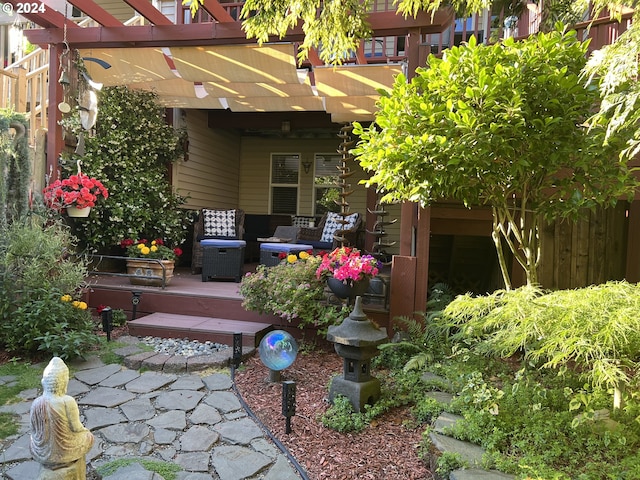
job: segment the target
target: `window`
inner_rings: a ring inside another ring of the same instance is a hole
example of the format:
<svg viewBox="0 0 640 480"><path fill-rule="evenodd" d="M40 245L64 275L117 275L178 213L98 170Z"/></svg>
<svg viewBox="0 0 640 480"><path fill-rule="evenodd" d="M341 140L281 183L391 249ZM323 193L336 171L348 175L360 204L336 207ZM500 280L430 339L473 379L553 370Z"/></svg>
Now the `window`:
<svg viewBox="0 0 640 480"><path fill-rule="evenodd" d="M298 193L299 162L300 154L272 154L271 159L271 214L288 214L297 215Z"/></svg>
<svg viewBox="0 0 640 480"><path fill-rule="evenodd" d="M319 216L329 211L336 212L340 211L340 207L337 202L340 200L340 189L335 185L339 180L340 171L338 169L343 158L339 155L331 154L315 154L314 159L315 168L314 177L315 215Z"/></svg>

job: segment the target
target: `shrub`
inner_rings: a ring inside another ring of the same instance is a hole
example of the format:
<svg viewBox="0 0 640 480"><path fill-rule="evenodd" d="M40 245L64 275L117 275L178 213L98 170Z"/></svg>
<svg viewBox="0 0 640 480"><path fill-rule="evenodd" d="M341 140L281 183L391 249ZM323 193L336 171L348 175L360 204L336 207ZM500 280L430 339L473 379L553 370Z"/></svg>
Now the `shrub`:
<svg viewBox="0 0 640 480"><path fill-rule="evenodd" d="M295 320L299 321L300 327L309 326L317 327L322 331L332 324L337 323L349 315L349 310L344 306L329 305L325 302L324 289L324 282L316 278L316 270L321 261L320 257L301 252L300 256L290 255L282 260L278 265L270 267L259 265L254 273L249 273L241 279L240 292L243 297L243 305L246 309L279 316L290 322Z"/></svg>
<svg viewBox="0 0 640 480"><path fill-rule="evenodd" d="M64 155L60 162L63 177L77 173L77 161L81 159L83 172L102 181L109 191L109 199L96 205L91 214L91 221L74 223L74 232L82 245L92 251L104 251L119 243L124 238L138 238L139 234L151 238L162 237L171 245L178 246L184 241L191 224L191 213L181 208L186 198L173 191L167 175L168 170L183 154L182 139L179 133L165 121L162 107L157 105L155 93L130 90L125 87L108 87L100 91L99 108L94 135L85 135L77 114L65 118L63 124L67 131L77 136L83 135L85 144L84 155L75 154Z"/></svg>
<svg viewBox="0 0 640 480"><path fill-rule="evenodd" d="M640 347L640 286L622 282L609 282L605 284L581 289L545 292L533 287L524 287L511 291L499 291L484 297L460 296L445 308L444 322L455 331L455 340L472 347L477 353L505 358L521 353L529 363L563 372L570 368L582 373L582 378L592 386L616 389L618 394L633 382L634 376L639 367Z"/></svg>
<svg viewBox="0 0 640 480"><path fill-rule="evenodd" d="M75 246L68 229L60 223L44 223L37 217L33 216L24 221L16 221L3 233L3 242L0 246L0 279L2 286L0 293L0 343L10 351L34 354L39 351L67 358L80 356L99 341L97 336L92 333L94 325L86 303L80 301L86 270L84 262L71 254Z"/></svg>

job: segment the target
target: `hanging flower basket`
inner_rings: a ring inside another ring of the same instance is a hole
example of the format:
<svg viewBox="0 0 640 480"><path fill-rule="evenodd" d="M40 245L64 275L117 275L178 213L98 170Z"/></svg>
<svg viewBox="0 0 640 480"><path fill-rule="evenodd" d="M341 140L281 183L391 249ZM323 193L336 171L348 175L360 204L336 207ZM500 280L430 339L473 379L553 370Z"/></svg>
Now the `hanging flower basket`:
<svg viewBox="0 0 640 480"><path fill-rule="evenodd" d="M73 206L67 206L66 209L67 214L69 217L78 218L84 218L88 217L91 210L91 207L78 208L79 207Z"/></svg>
<svg viewBox="0 0 640 480"><path fill-rule="evenodd" d="M80 172L76 175L72 175L68 178L54 181L43 190L45 204L49 207L59 212L66 210L70 217L84 217L88 216L91 207L95 206L96 202L101 195L105 200L109 196L108 191L100 181ZM83 211L82 214L74 213L73 208Z"/></svg>

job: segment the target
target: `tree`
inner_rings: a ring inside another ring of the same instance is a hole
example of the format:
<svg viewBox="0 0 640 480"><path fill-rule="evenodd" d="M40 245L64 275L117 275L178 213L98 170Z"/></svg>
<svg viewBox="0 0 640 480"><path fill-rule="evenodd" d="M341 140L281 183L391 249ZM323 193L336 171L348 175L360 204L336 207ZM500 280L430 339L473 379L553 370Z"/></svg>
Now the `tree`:
<svg viewBox="0 0 640 480"><path fill-rule="evenodd" d="M354 133L361 138L353 152L364 169L375 172L366 182L384 192L383 202L412 201L425 206L442 199L456 199L468 206L481 204L490 206L493 214L493 238L506 288L512 286L504 253L507 246L525 271L528 284L536 285L539 256L538 230L541 218L575 218L582 208L615 203L617 198L632 191L636 183L625 162L615 162L615 153L620 144L613 135L606 147L601 146L605 131L598 123L589 131L584 125L597 98L597 89L584 86L579 74L585 63L586 44L578 41L575 32L541 33L519 42L509 39L491 46L479 45L472 39L469 44L447 50L441 59L429 56L428 67L418 69L409 84L404 76L398 77L390 94L382 92L375 124L367 128L355 123Z"/></svg>
<svg viewBox="0 0 640 480"><path fill-rule="evenodd" d="M640 73L640 28L637 23L624 33L612 44L603 48L592 55L585 69L585 73L589 78L590 82L599 84L602 101L598 113L591 119L592 123L606 123L608 127L605 142L613 135L622 134L630 138L628 144L621 154L628 159L632 159L640 153L640 84L638 80Z"/></svg>

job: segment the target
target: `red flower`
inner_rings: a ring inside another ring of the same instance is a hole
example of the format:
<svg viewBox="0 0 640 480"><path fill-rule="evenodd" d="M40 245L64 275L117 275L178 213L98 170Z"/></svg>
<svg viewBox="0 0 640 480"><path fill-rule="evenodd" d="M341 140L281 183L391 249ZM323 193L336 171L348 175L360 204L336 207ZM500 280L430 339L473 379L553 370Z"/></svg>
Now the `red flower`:
<svg viewBox="0 0 640 480"><path fill-rule="evenodd" d="M88 177L87 175L81 173L62 180L57 180L46 187L43 191L45 204L51 208L59 211L68 206L75 206L79 208L93 207L99 196L107 199L109 195L107 188L97 179Z"/></svg>
<svg viewBox="0 0 640 480"><path fill-rule="evenodd" d="M179 257L180 256L181 256L183 252L181 248L177 247L176 246L173 250L174 254Z"/></svg>

